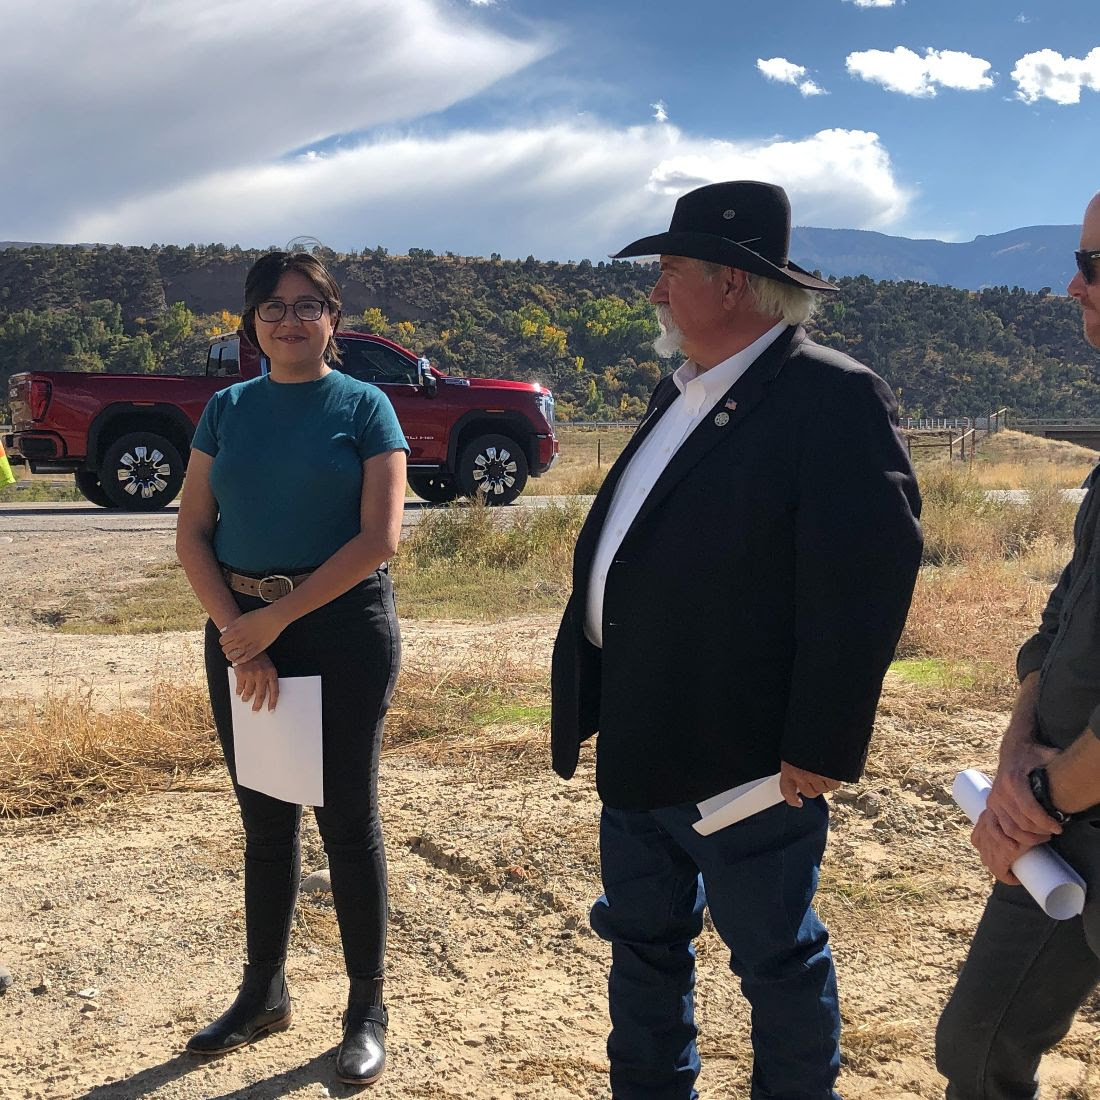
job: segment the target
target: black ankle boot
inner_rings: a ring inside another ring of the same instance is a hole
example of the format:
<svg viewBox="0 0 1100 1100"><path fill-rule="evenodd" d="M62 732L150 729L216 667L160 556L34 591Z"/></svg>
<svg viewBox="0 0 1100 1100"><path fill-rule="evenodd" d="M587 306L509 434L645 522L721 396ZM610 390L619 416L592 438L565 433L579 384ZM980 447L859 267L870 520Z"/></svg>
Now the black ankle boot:
<svg viewBox="0 0 1100 1100"><path fill-rule="evenodd" d="M336 1064L337 1077L343 1083L364 1085L372 1083L380 1077L385 1067L385 1054L384 1041L388 1018L382 999L383 979L363 979L351 978L348 1007L343 1017L343 1039L337 1051Z"/></svg>
<svg viewBox="0 0 1100 1100"><path fill-rule="evenodd" d="M185 1048L194 1053L209 1055L221 1054L246 1045L264 1033L288 1029L291 1019L291 1004L284 977L283 966L257 966L245 964L244 976L237 998L227 1011L192 1037Z"/></svg>

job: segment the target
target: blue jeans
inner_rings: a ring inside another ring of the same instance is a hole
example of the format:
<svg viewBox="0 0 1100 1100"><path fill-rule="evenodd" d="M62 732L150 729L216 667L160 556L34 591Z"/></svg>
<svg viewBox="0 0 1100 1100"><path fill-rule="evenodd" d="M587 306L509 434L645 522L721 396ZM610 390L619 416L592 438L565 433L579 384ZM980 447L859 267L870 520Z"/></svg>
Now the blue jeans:
<svg viewBox="0 0 1100 1100"><path fill-rule="evenodd" d="M691 941L702 931L704 906L709 906L715 927L731 953L730 964L752 1009L752 1100L841 1100L833 1087L838 1073L840 1024L835 975L826 930L811 906L827 834L828 807L820 797L796 809L783 803L705 838L690 828L700 815L694 803L641 812L604 808L601 819L601 864L604 892L590 911L592 928L613 946L608 993L612 1027L608 1043L613 1100L696 1100L695 1080L700 1070L693 1013L695 951Z"/></svg>

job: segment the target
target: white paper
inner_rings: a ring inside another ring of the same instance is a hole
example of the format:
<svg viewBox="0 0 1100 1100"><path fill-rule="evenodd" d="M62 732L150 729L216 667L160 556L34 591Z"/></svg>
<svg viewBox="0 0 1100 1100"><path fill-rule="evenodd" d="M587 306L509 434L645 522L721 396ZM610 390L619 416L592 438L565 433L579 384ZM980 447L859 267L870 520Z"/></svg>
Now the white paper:
<svg viewBox="0 0 1100 1100"><path fill-rule="evenodd" d="M1026 851L1012 866L1012 871L1046 914L1054 919L1063 920L1079 915L1083 911L1086 885L1084 881L1063 858L1046 843ZM956 802L972 822L976 823L984 809L992 784L988 777L976 769L967 769L958 774L953 784L952 793Z"/></svg>
<svg viewBox="0 0 1100 1100"><path fill-rule="evenodd" d="M719 794L698 804L701 820L693 824L693 828L702 835L708 835L771 807L784 800L779 788L780 772L773 775L753 780Z"/></svg>
<svg viewBox="0 0 1100 1100"><path fill-rule="evenodd" d="M261 711L253 711L251 701L244 703L235 691L235 669L229 668L234 745L237 780L241 785L290 803L306 806L323 806L323 772L320 676L278 678L279 694L275 711L268 711L266 701Z"/></svg>

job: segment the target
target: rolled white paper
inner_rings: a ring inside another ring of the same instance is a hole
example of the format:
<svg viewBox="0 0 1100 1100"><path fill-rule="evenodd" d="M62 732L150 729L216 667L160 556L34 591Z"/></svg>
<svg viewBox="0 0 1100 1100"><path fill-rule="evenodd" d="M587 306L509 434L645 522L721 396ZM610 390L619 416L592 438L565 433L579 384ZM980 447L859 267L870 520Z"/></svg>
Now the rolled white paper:
<svg viewBox="0 0 1100 1100"><path fill-rule="evenodd" d="M702 835L708 835L771 807L784 800L779 788L780 772L770 776L755 779L719 794L698 804L701 820L693 824L693 828Z"/></svg>
<svg viewBox="0 0 1100 1100"><path fill-rule="evenodd" d="M1028 850L1012 866L1012 871L1047 915L1057 920L1064 920L1082 914L1085 898L1085 881L1049 845L1044 844ZM966 769L958 774L953 784L952 793L956 802L971 821L975 824L985 808L992 783L985 774L975 769Z"/></svg>

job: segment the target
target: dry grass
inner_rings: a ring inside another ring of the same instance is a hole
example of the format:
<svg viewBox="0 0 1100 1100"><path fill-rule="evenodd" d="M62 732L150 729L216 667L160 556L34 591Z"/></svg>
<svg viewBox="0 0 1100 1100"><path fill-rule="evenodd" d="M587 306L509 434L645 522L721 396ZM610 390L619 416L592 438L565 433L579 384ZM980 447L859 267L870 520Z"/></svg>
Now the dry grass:
<svg viewBox="0 0 1100 1100"><path fill-rule="evenodd" d="M919 476L924 508L921 519L925 538L924 562L934 565L1024 559L1041 547L1070 541L1077 504L1064 498L1059 487L1041 471L1033 471L1028 482L1020 487L1028 491L1028 500L1019 502L987 500L983 489L964 467L935 464L920 469Z"/></svg>
<svg viewBox="0 0 1100 1100"><path fill-rule="evenodd" d="M528 482L523 494L531 496L555 496L594 495L602 483L607 471L624 448L634 431L634 424L618 427L586 430L563 427L558 432L561 445L560 458L554 469L542 477Z"/></svg>
<svg viewBox="0 0 1100 1100"><path fill-rule="evenodd" d="M155 684L147 707L104 709L91 687L10 702L0 734L0 818L35 816L187 783L198 773L223 759L213 725L205 684L164 681ZM533 738L543 736L549 720L548 686L540 669L497 663L490 678L473 669L405 667L387 721L385 742L386 750L414 754L431 761L524 751Z"/></svg>
<svg viewBox="0 0 1100 1100"><path fill-rule="evenodd" d="M1033 473L1026 503L986 501L983 490L964 469L939 464L921 469L920 478L924 502L925 564L918 578L913 602L898 652L901 673L914 682L937 686L947 694L964 691L970 699L1002 704L1015 690L1014 658L1017 647L1034 630L1047 595L1072 551L1072 526L1077 506L1063 499L1057 486Z"/></svg>
<svg viewBox="0 0 1100 1100"><path fill-rule="evenodd" d="M84 500L71 478L66 481L48 480L41 476L30 475L21 467L17 467L14 471L18 482L0 488L0 503L80 502Z"/></svg>
<svg viewBox="0 0 1100 1100"><path fill-rule="evenodd" d="M442 618L487 621L511 615L561 608L566 600L571 582L572 551L588 508L574 498L563 498L562 502L531 510L516 510L503 514L479 504L460 504L426 514L406 538L391 564L401 614L412 619Z"/></svg>
<svg viewBox="0 0 1100 1100"><path fill-rule="evenodd" d="M1029 486L1035 479L1036 467L1026 462L990 462L976 461L968 469L976 484L983 489L1015 489ZM1087 460L1069 464L1053 464L1041 466L1045 481L1055 487L1069 489L1080 487L1093 468L1094 462ZM1070 448L1075 445L1064 444Z"/></svg>
<svg viewBox="0 0 1100 1100"><path fill-rule="evenodd" d="M897 652L901 674L910 681L938 688L947 695L961 693L974 702L998 706L1010 700L1015 690L1015 655L1018 647L1036 628L1050 585L1032 579L1021 562L972 561L964 565L923 568L919 574L910 613Z"/></svg>
<svg viewBox="0 0 1100 1100"><path fill-rule="evenodd" d="M912 456L915 464L921 472L933 466L945 466L957 471L965 471L974 485L981 489L1015 489L1030 487L1038 476L1042 483L1058 488L1078 488L1100 459L1097 452L1066 442L1004 429L992 436L979 438L974 458L963 461L948 459L947 442L955 433L944 433L931 440L932 433L911 436Z"/></svg>
<svg viewBox="0 0 1100 1100"><path fill-rule="evenodd" d="M71 597L69 602L58 614L58 629L60 633L79 634L142 634L202 629L207 617L192 590L177 560L148 566L136 584L106 593L80 593Z"/></svg>
<svg viewBox="0 0 1100 1100"><path fill-rule="evenodd" d="M419 757L434 763L487 755L503 755L543 735L549 724L549 696L546 672L533 666L494 660L490 674L484 675L474 668L407 666L402 671L399 687L386 720L384 750Z"/></svg>
<svg viewBox="0 0 1100 1100"><path fill-rule="evenodd" d="M1100 458L1097 452L1068 442L1050 439L1006 429L979 443L974 465L976 476L985 469L1027 472L1039 465L1065 475L1069 482L1065 487L1078 486ZM999 485L989 483L987 487L1018 487L1022 483Z"/></svg>
<svg viewBox="0 0 1100 1100"><path fill-rule="evenodd" d="M213 730L205 688L198 685L163 682L154 685L147 708L102 710L92 688L67 691L36 700L22 700L8 706L7 728L0 728L0 817L18 817L49 813L94 801L103 801L154 789L169 788L222 757Z"/></svg>

